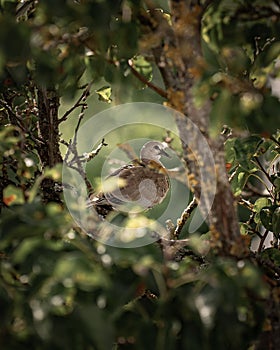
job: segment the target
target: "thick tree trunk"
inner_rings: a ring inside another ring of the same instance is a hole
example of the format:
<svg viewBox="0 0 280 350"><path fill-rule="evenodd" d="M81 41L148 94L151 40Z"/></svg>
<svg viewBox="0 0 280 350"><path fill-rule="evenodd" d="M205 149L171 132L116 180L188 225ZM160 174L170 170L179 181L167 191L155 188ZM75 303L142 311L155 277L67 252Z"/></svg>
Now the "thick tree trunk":
<svg viewBox="0 0 280 350"><path fill-rule="evenodd" d="M51 168L57 164L62 162L59 146L59 122L58 117L59 99L55 90L49 90L42 88L38 88L38 104L39 114L38 129L40 138L42 142L37 148L38 153L42 164L43 169L47 167ZM60 203L60 196L55 190L55 182L51 179L47 178L42 181L41 185L44 202L55 201Z"/></svg>
<svg viewBox="0 0 280 350"><path fill-rule="evenodd" d="M194 136L189 140L189 135L193 135L190 124L189 119L199 128L201 133L208 142L214 158L215 164L216 189L213 203L208 219L214 245L217 249L219 255L240 257L249 256L248 248L240 235L236 204L230 186L225 168L224 141L222 137L215 140L210 138L208 133L211 102L208 100L198 107L193 94L193 88L200 78L205 68L205 64L202 53L200 24L203 13L198 1L170 0L172 26L157 9L149 11L149 15L141 14L140 18L143 26L143 34L153 43L158 41L158 45L153 45L152 49L155 60L161 72L166 87L168 98L168 105L183 114L176 114L176 121L182 142L184 157L189 173L189 181L195 196L207 206L211 187L212 174L209 174L207 186L202 189L200 178L200 171L207 173L209 164L205 163L203 157L204 152L203 143L198 135ZM271 297L267 299L266 312L267 319L264 329L256 346L257 350L268 349L272 350L279 349L280 343L279 329L280 317L279 300L280 296L278 284L274 281L274 285L270 285L270 293Z"/></svg>
<svg viewBox="0 0 280 350"><path fill-rule="evenodd" d="M172 25L170 25L161 13L155 9L150 11L148 16L143 14L141 19L146 35L161 36L160 45L153 47L153 53L157 64L162 74L168 96L168 105L181 113L176 115L176 121L182 142L184 157L189 173L189 182L195 195L200 201L200 209L207 211L211 205L212 187L216 187L216 191L208 219L214 245L225 255L244 255L245 248L240 233L236 207L226 172L223 147L223 139L213 140L208 136L209 122L209 117L211 109L211 102L207 99L202 105L197 106L192 90L203 74L205 67L205 62L202 55L200 26L203 9L199 6L198 1L187 2L183 0L170 0ZM210 168L209 162L205 161L205 145L202 141L202 137L207 140L214 158L215 165L214 170ZM192 122L199 128L200 133L192 133ZM204 177L204 188L200 182L201 173L209 175Z"/></svg>

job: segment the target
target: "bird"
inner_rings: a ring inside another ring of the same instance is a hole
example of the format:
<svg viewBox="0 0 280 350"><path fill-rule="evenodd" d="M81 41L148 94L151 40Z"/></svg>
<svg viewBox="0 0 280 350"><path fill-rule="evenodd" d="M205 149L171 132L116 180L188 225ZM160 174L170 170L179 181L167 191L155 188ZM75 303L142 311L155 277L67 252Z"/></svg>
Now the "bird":
<svg viewBox="0 0 280 350"><path fill-rule="evenodd" d="M158 141L148 141L142 146L140 153L140 158L134 160L128 164L121 167L108 176L107 179L115 179L115 186L113 190L106 192L101 192L90 196L89 206L94 208L99 215L104 219L111 211L132 212L137 212L150 209L162 202L166 196L170 188L170 182L167 170L160 160L162 156L170 158L170 156L166 151L167 145Z"/></svg>

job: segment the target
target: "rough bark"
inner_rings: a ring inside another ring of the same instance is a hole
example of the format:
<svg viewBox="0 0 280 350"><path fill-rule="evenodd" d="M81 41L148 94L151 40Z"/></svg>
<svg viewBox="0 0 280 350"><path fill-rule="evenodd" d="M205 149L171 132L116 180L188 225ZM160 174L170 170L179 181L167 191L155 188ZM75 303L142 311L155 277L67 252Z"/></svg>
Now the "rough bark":
<svg viewBox="0 0 280 350"><path fill-rule="evenodd" d="M140 17L146 37L150 39L152 35L159 36L158 45L153 46L152 51L156 62L161 72L167 91L168 105L181 113L176 115L176 121L182 142L184 157L189 173L189 182L196 197L203 201L202 206L206 211L210 200L211 186L213 186L213 174L209 173L208 165L204 158L205 146L198 134L190 138L192 125L188 122L188 118L196 125L210 146L215 162L216 192L209 216L209 223L214 244L226 255L244 255L244 246L240 234L236 207L226 172L223 148L223 139L213 140L208 135L211 101L206 99L202 105L197 106L193 93L193 89L205 70L205 63L202 52L200 27L203 10L198 1L187 2L182 0L170 0L172 26L157 9L150 9L149 15L142 13ZM206 186L203 191L199 180L202 171L210 177L205 178Z"/></svg>
<svg viewBox="0 0 280 350"><path fill-rule="evenodd" d="M42 164L42 168L51 167L55 166L57 163L61 163L62 159L59 148L59 121L58 116L59 98L56 92L57 91L40 88L38 90L38 101L39 117L38 126L39 136L42 142L38 145L37 150ZM59 194L55 192L55 182L51 179L47 178L43 180L41 185L43 197L43 201L46 202L53 201L60 202L60 198Z"/></svg>
<svg viewBox="0 0 280 350"><path fill-rule="evenodd" d="M200 78L205 68L205 62L203 58L201 43L201 33L200 29L203 10L199 5L199 1L170 0L172 26L156 9L149 11L149 16L142 14L141 20L145 37L158 45L153 45L152 50L155 60L161 72L167 92L167 104L183 114L175 116L180 135L183 141L191 134L190 125L187 121L189 119L198 126L202 134L208 141L215 160L216 190L214 201L208 218L213 242L218 251L219 255L229 255L237 257L249 256L248 249L240 234L236 204L230 186L225 168L224 145L224 138L212 139L208 134L211 103L208 99L201 106L196 105L193 93L193 88ZM258 341L255 345L257 350L266 349L278 349L280 342L279 330L280 318L279 299L280 301L279 284L275 281L270 285L270 296L267 300L266 307L266 323ZM189 173L189 182L196 197L201 200L204 196L205 205L207 202L207 191L202 193L201 183L199 179L199 170L204 168L205 174L209 170L203 160L203 146L199 137L194 137L188 142L182 142L184 157ZM211 186L211 182L207 183L208 190ZM161 39L154 40L153 35Z"/></svg>

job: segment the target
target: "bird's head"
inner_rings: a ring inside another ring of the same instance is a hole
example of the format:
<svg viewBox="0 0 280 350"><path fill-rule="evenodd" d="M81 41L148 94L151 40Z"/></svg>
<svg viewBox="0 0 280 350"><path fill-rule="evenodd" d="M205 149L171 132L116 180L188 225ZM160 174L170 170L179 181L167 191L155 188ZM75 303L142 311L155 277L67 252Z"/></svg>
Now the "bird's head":
<svg viewBox="0 0 280 350"><path fill-rule="evenodd" d="M145 159L149 160L153 160L158 162L162 156L164 156L170 158L170 156L166 151L167 145L161 142L157 141L150 141L146 143L145 143L142 148L140 154L140 156L141 160Z"/></svg>

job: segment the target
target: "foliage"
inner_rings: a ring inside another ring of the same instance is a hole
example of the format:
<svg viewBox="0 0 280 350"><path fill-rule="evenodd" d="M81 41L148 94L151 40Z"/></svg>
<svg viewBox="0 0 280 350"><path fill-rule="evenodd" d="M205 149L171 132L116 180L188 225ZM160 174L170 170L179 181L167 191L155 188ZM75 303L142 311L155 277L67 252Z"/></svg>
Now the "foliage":
<svg viewBox="0 0 280 350"><path fill-rule="evenodd" d="M266 140L258 136L251 136L244 138L232 138L227 141L226 146L230 178L234 195L239 196L239 203L247 209L249 217L247 221L241 224L242 234L248 237L248 243L257 237L261 237L258 249L260 256L267 255L267 249L263 250L265 241L269 232L273 233L272 241L274 246L268 251L275 251L276 256L278 253L278 244L280 228L279 223L280 216L279 203L279 147L279 133L269 140ZM263 188L263 192L258 189Z"/></svg>
<svg viewBox="0 0 280 350"><path fill-rule="evenodd" d="M217 135L225 123L234 129L225 144L226 164L233 194L239 204L241 233L250 253L241 259L234 256L223 257L214 247L213 241L201 233L191 238L190 246L176 248L170 259L161 242L135 249L112 248L97 242L84 234L73 222L60 200L44 202L44 192L49 185L54 191L61 187L61 164L44 166L40 153L43 143L41 132L42 105L39 96L41 91L55 91L56 96L72 106L68 110L63 104L59 123L64 132L82 119L70 119L80 107L83 117L89 104L94 108L106 108L105 103L120 103L140 100L160 103L167 97L160 70L149 54L158 44L158 27L151 36L140 18L144 13L162 14L165 22L171 25L172 16L167 1L154 2L135 0L25 1L1 0L0 5L0 186L1 192L0 253L0 345L6 349L159 349L253 349L259 336L272 319L265 309L266 301L277 300L279 291L280 173L279 162L280 136L274 123L279 116L279 97L273 88L279 76L279 28L280 6L278 1L199 1L201 7L205 5L201 31L206 67L194 90L197 105L209 97L212 101L211 130L213 135ZM212 249L201 252L200 248L206 240ZM78 103L72 101L82 90ZM91 92L95 102L86 101ZM170 50L170 60L177 56ZM272 244L266 245L270 233Z"/></svg>

